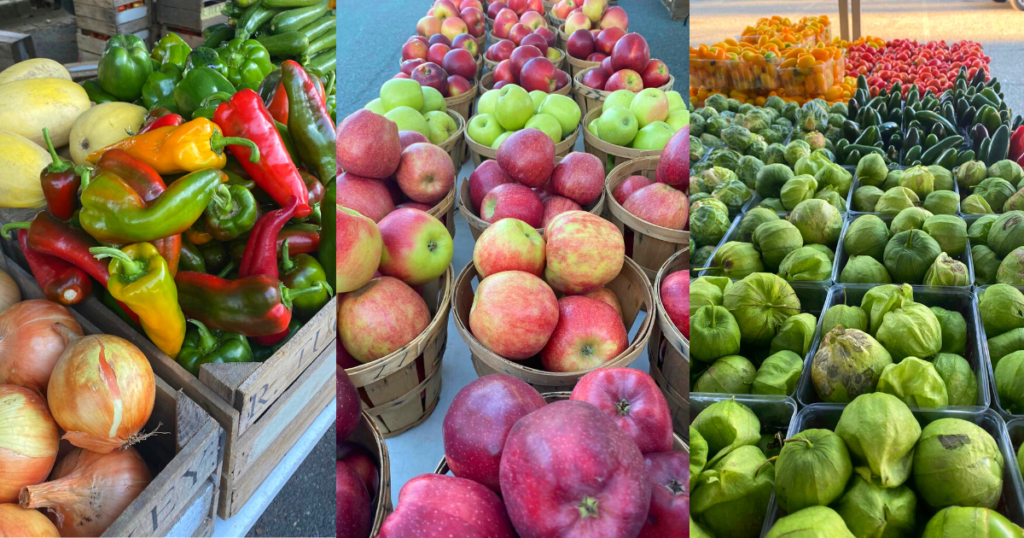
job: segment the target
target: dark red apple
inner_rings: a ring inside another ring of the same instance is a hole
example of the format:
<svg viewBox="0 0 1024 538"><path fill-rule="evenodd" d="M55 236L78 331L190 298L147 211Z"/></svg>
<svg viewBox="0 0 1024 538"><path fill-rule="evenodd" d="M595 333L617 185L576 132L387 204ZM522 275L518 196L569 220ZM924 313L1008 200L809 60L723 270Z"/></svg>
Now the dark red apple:
<svg viewBox="0 0 1024 538"><path fill-rule="evenodd" d="M519 78L521 86L528 91L534 91L536 90L548 93L554 92L558 87L558 70L551 61L546 58L539 57L530 59L523 67Z"/></svg>
<svg viewBox="0 0 1024 538"><path fill-rule="evenodd" d="M598 199L604 187L605 174L604 165L599 157L586 153L571 152L554 168L550 183L552 192L572 200L581 206L589 205Z"/></svg>
<svg viewBox="0 0 1024 538"><path fill-rule="evenodd" d="M389 213L394 210L394 204L385 181L362 177L345 171L337 179L337 203L343 207L353 210L377 222L382 219Z"/></svg>
<svg viewBox="0 0 1024 538"><path fill-rule="evenodd" d="M621 206L631 194L653 183L652 181L644 176L636 175L629 177L612 190L613 197Z"/></svg>
<svg viewBox="0 0 1024 538"><path fill-rule="evenodd" d="M472 83L464 77L457 75L448 76L448 97L453 97L464 94L472 89Z"/></svg>
<svg viewBox="0 0 1024 538"><path fill-rule="evenodd" d="M507 4L500 2L490 2L487 7L486 15L491 19L495 19L500 11L504 9L508 8Z"/></svg>
<svg viewBox="0 0 1024 538"><path fill-rule="evenodd" d="M648 45L645 39L639 33L630 33L621 37L616 43L611 54L612 62L612 66L615 71L626 69L632 70L639 73L645 70L650 59L650 53Z"/></svg>
<svg viewBox="0 0 1024 538"><path fill-rule="evenodd" d="M517 46L522 44L524 38L532 33L532 29L520 23L516 23L511 29L507 38L514 42Z"/></svg>
<svg viewBox="0 0 1024 538"><path fill-rule="evenodd" d="M464 49L450 49L444 56L442 67L449 76L454 75L459 75L468 80L475 78L477 68L477 64L471 53Z"/></svg>
<svg viewBox="0 0 1024 538"><path fill-rule="evenodd" d="M470 195L471 203L475 211L479 214L480 206L485 195L497 186L508 183L514 183L514 179L501 169L496 160L489 159L482 162L472 173L469 178Z"/></svg>
<svg viewBox="0 0 1024 538"><path fill-rule="evenodd" d="M556 90L560 89L564 87L570 83L570 79L568 73L563 70L556 70Z"/></svg>
<svg viewBox="0 0 1024 538"><path fill-rule="evenodd" d="M534 129L523 129L512 134L502 143L497 152L497 160L502 169L518 182L531 188L539 187L547 182L550 178L554 168L554 141L540 130Z"/></svg>
<svg viewBox="0 0 1024 538"><path fill-rule="evenodd" d="M427 204L416 202L407 202L396 205L396 210L406 208L416 209L422 211L429 211L434 206Z"/></svg>
<svg viewBox="0 0 1024 538"><path fill-rule="evenodd" d="M451 49L450 45L438 43L430 46L428 53L427 61L442 66L444 58Z"/></svg>
<svg viewBox="0 0 1024 538"><path fill-rule="evenodd" d="M431 36L428 40L428 45L432 46L436 44L442 44L451 47L451 43L450 39L446 36L442 34L438 33Z"/></svg>
<svg viewBox="0 0 1024 538"><path fill-rule="evenodd" d="M457 393L445 417L443 424L443 438L447 463L452 472L456 476L473 480L486 486L500 494L499 471L502 449L506 437L514 424L521 418L545 405L545 401L535 389L525 382L507 375L496 374L484 376L473 381Z"/></svg>
<svg viewBox="0 0 1024 538"><path fill-rule="evenodd" d="M485 56L487 60L494 62L498 62L509 59L516 47L514 43L508 40L499 40L498 42L493 44L488 48Z"/></svg>
<svg viewBox="0 0 1024 538"><path fill-rule="evenodd" d="M547 43L549 48L555 46L557 37L555 33L550 28L546 27L542 27L535 30L534 29L534 33L543 37Z"/></svg>
<svg viewBox="0 0 1024 538"><path fill-rule="evenodd" d="M572 200L558 195L553 195L539 189L534 190L541 196L544 209L543 218L543 228L546 228L550 221L559 214L571 211L578 211L582 209L580 205Z"/></svg>
<svg viewBox="0 0 1024 538"><path fill-rule="evenodd" d="M394 175L381 181L385 184L387 189L395 207L407 201L408 199L405 194L401 190Z"/></svg>
<svg viewBox="0 0 1024 538"><path fill-rule="evenodd" d="M416 131L399 131L399 136L402 150L415 143L429 143L429 139L422 134Z"/></svg>
<svg viewBox="0 0 1024 538"><path fill-rule="evenodd" d="M503 80L501 81L495 82L493 86L492 85L492 90L498 90L500 89L506 85L510 84L514 84L514 82L512 81L507 80Z"/></svg>
<svg viewBox="0 0 1024 538"><path fill-rule="evenodd" d="M420 39L409 39L402 47L401 52L403 60L421 59L426 60L429 47L425 41Z"/></svg>
<svg viewBox="0 0 1024 538"><path fill-rule="evenodd" d="M596 407L585 402L571 400L552 403L522 418L512 429L506 441L500 468L501 490L509 516L520 536L570 536L617 537L636 536L644 524L650 504L651 484L642 455L633 441Z"/></svg>
<svg viewBox="0 0 1024 538"><path fill-rule="evenodd" d="M337 356L336 361L338 366L342 368L343 370L360 366L362 364L354 359L343 346L339 345L337 347Z"/></svg>
<svg viewBox="0 0 1024 538"><path fill-rule="evenodd" d="M540 50L532 46L520 46L513 51L510 57L511 69L511 73L515 81L520 80L520 74L525 64L531 59L544 57Z"/></svg>
<svg viewBox="0 0 1024 538"><path fill-rule="evenodd" d="M657 181L668 184L683 192L688 192L689 188L690 168L689 156L690 152L689 136L690 132L689 125L684 126L671 137L662 152L656 174Z"/></svg>
<svg viewBox="0 0 1024 538"><path fill-rule="evenodd" d="M369 496L365 487L357 474L343 462L336 461L336 502L337 506L336 523L336 530L338 538L367 538L370 533L372 521L372 510Z"/></svg>
<svg viewBox="0 0 1024 538"><path fill-rule="evenodd" d="M474 59L478 58L479 46L471 34L460 34L452 41L452 49L464 49L470 52Z"/></svg>
<svg viewBox="0 0 1024 538"><path fill-rule="evenodd" d="M641 72L644 88L659 88L669 82L669 74L668 67L661 60L651 59L648 63L647 67Z"/></svg>
<svg viewBox="0 0 1024 538"><path fill-rule="evenodd" d="M689 339L690 318L689 313L690 302L689 283L689 270L681 270L671 274L662 281L660 289L660 294L670 321Z"/></svg>
<svg viewBox="0 0 1024 538"><path fill-rule="evenodd" d="M548 44L545 38L534 32L524 37L520 44L521 45L526 45L533 46L539 49L544 56L546 56L548 51Z"/></svg>
<svg viewBox="0 0 1024 538"><path fill-rule="evenodd" d="M611 56L607 56L601 60L601 67L610 75L614 74L616 71L612 66Z"/></svg>
<svg viewBox="0 0 1024 538"><path fill-rule="evenodd" d="M503 60L498 63L493 73L493 79L496 85L491 89L500 89L497 85L499 83L515 83L515 78L512 72L511 60Z"/></svg>
<svg viewBox="0 0 1024 538"><path fill-rule="evenodd" d="M423 59L418 58L407 60L402 62L400 69L402 74L411 75L412 71L418 66L427 62Z"/></svg>
<svg viewBox="0 0 1024 538"><path fill-rule="evenodd" d="M381 529L380 538L439 538L443 537L492 538L512 538L516 536L500 498L488 488L471 480L445 475L425 474L416 477L406 483L401 489L396 510L387 517Z"/></svg>
<svg viewBox="0 0 1024 538"><path fill-rule="evenodd" d="M486 20L483 12L475 7L469 7L461 10L460 17L466 24L470 35L474 37L479 37L485 34L486 28Z"/></svg>
<svg viewBox="0 0 1024 538"><path fill-rule="evenodd" d="M674 452L651 453L643 455L652 485L652 494L651 503L646 522L637 538L662 538L688 536L689 530L689 496L686 486L689 474L689 459L686 452Z"/></svg>
<svg viewBox="0 0 1024 538"><path fill-rule="evenodd" d="M345 440L357 427L361 418L361 407L357 390L346 373L342 371L337 374L337 391L336 395L337 413L337 419L336 436L339 443Z"/></svg>
<svg viewBox="0 0 1024 538"><path fill-rule="evenodd" d="M607 57L607 55L597 52L595 52L586 57L586 61L600 63L604 61Z"/></svg>
<svg viewBox="0 0 1024 538"><path fill-rule="evenodd" d="M444 96L448 96L448 90L447 73L437 64L433 62L427 62L416 67L410 76L414 80L418 82L423 86L429 86L434 88Z"/></svg>
<svg viewBox="0 0 1024 538"><path fill-rule="evenodd" d="M639 370L628 368L601 368L583 376L573 390L570 399L589 402L600 409L610 418L635 442L642 453L671 451L673 441L671 412L661 390L649 375Z"/></svg>
<svg viewBox="0 0 1024 538"><path fill-rule="evenodd" d="M610 76L604 69L599 67L597 68L593 68L586 71L581 79L581 83L586 86L594 89L603 90Z"/></svg>
<svg viewBox="0 0 1024 538"><path fill-rule="evenodd" d="M357 475L366 488L372 502L378 493L379 485L379 476L376 462L363 450L359 447L353 446L345 451L345 453L338 461L348 465Z"/></svg>
<svg viewBox="0 0 1024 538"><path fill-rule="evenodd" d="M337 140L345 146L338 146L336 159L339 171L344 170L362 176L372 178L384 178L390 176L398 168L401 152L397 124L382 116L362 108L348 116L337 126Z"/></svg>
<svg viewBox="0 0 1024 538"><path fill-rule="evenodd" d="M536 193L531 189L517 183L510 183L497 186L489 191L484 197L481 204L480 217L484 221L492 224L505 218L516 218L535 228L539 228L543 223L543 205Z"/></svg>
<svg viewBox="0 0 1024 538"><path fill-rule="evenodd" d="M595 43L595 50L606 55L611 55L616 44L626 33L625 31L617 27L613 27L603 30L599 33Z"/></svg>
<svg viewBox="0 0 1024 538"><path fill-rule="evenodd" d="M595 42L592 35L588 30L582 29L578 29L569 36L566 45L566 52L571 56L578 59L584 59L591 55L595 49Z"/></svg>

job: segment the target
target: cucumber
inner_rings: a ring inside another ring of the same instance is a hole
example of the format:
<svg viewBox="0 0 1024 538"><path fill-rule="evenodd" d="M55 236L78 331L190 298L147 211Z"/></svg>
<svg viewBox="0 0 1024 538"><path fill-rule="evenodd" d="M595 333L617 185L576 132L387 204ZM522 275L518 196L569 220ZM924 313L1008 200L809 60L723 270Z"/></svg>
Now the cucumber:
<svg viewBox="0 0 1024 538"><path fill-rule="evenodd" d="M226 24L217 24L208 28L203 32L206 38L203 44L204 47L214 49L233 38L235 34L235 29Z"/></svg>
<svg viewBox="0 0 1024 538"><path fill-rule="evenodd" d="M305 55L308 59L323 51L329 49L335 49L336 45L336 32L329 32L310 43Z"/></svg>
<svg viewBox="0 0 1024 538"><path fill-rule="evenodd" d="M319 37L327 31L336 32L336 19L336 16L326 17L317 20L298 31L305 35L310 42Z"/></svg>
<svg viewBox="0 0 1024 538"><path fill-rule="evenodd" d="M325 14L328 8L328 2L323 0L312 6L283 11L274 16L270 23L269 29L271 33L277 34L300 30Z"/></svg>
<svg viewBox="0 0 1024 538"><path fill-rule="evenodd" d="M313 57L302 66L308 70L313 69L321 73L325 73L336 70L336 48L331 48Z"/></svg>
<svg viewBox="0 0 1024 538"><path fill-rule="evenodd" d="M988 158L991 146L992 138L986 138L981 142L978 153L977 159L983 162L987 166L989 166Z"/></svg>
<svg viewBox="0 0 1024 538"><path fill-rule="evenodd" d="M273 19L278 11L266 8L262 4L262 0L257 0L257 2L247 9L239 19L237 26L235 37L242 40L246 40L269 21Z"/></svg>
<svg viewBox="0 0 1024 538"><path fill-rule="evenodd" d="M922 161L928 164L933 164L947 149L954 148L958 148L963 142L963 137L956 135L945 138L931 146L921 156Z"/></svg>
<svg viewBox="0 0 1024 538"><path fill-rule="evenodd" d="M919 160L922 154L920 145L915 145L904 155L903 162L906 163L914 161Z"/></svg>
<svg viewBox="0 0 1024 538"><path fill-rule="evenodd" d="M309 7L317 4L321 0L264 0L264 5L269 8L280 9L292 9L296 8Z"/></svg>
<svg viewBox="0 0 1024 538"><path fill-rule="evenodd" d="M287 32L282 34L261 36L256 40L261 43L272 56L280 58L294 58L306 53L310 46L309 40L302 32Z"/></svg>
<svg viewBox="0 0 1024 538"><path fill-rule="evenodd" d="M955 148L948 148L941 154L935 163L936 164L950 171L955 166L958 153Z"/></svg>
<svg viewBox="0 0 1024 538"><path fill-rule="evenodd" d="M992 141L987 156L986 164L991 165L1000 160L1006 159L1009 142L1009 129L1007 125L1003 123L995 132L992 136Z"/></svg>
<svg viewBox="0 0 1024 538"><path fill-rule="evenodd" d="M972 150L968 150L959 153L957 157L955 165L958 166L962 165L970 161L974 160L975 156L975 152Z"/></svg>

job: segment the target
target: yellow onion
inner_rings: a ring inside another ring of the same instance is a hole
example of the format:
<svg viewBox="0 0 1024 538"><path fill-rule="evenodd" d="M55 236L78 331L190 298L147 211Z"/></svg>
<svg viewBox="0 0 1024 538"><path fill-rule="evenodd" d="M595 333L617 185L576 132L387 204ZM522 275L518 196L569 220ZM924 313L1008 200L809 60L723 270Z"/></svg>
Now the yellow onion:
<svg viewBox="0 0 1024 538"><path fill-rule="evenodd" d="M26 388L13 385L0 385L0 503L15 502L23 486L37 484L45 480L53 467L58 452L59 436L57 426L47 409L46 401L37 393Z"/></svg>
<svg viewBox="0 0 1024 538"><path fill-rule="evenodd" d="M11 306L21 301L21 294L17 284L9 274L0 269L0 312L2 312Z"/></svg>
<svg viewBox="0 0 1024 538"><path fill-rule="evenodd" d="M104 454L73 448L56 463L51 477L52 481L26 487L20 492L20 507L34 509L47 508L62 537L99 536L111 525L152 480L151 473L139 453L132 446Z"/></svg>
<svg viewBox="0 0 1024 538"><path fill-rule="evenodd" d="M57 424L67 432L63 438L76 446L100 453L106 453L123 446L132 444L141 438L140 432L151 415L155 398L155 380L149 361L139 349L125 339L109 335L92 335L80 337L57 324L57 329L69 343L54 368L48 384L48 398L50 410Z"/></svg>
<svg viewBox="0 0 1024 538"><path fill-rule="evenodd" d="M30 509L25 509L16 504L0 504L0 538L15 537L37 538L60 537L57 529L51 521L39 511Z"/></svg>
<svg viewBox="0 0 1024 538"><path fill-rule="evenodd" d="M65 348L65 340L54 328L54 324L61 323L77 335L84 333L71 313L62 305L46 300L27 300L11 306L0 314L0 384L12 384L26 387L40 392L46 397L48 380L53 367Z"/></svg>

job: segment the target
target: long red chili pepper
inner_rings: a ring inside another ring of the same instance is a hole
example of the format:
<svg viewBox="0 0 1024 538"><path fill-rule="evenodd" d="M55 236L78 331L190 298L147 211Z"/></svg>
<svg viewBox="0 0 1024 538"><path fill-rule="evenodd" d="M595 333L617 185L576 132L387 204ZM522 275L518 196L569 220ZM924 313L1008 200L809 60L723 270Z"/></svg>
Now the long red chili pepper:
<svg viewBox="0 0 1024 538"><path fill-rule="evenodd" d="M263 215L256 223L250 233L238 272L240 278L255 275L266 275L276 278L278 277L278 251L276 247L278 235L286 223L292 218L299 203L297 199L293 197L286 206Z"/></svg>
<svg viewBox="0 0 1024 538"><path fill-rule="evenodd" d="M290 156L272 118L257 93L245 89L233 95L231 100L219 105L214 116L214 121L221 127L225 136L246 138L254 142L260 152L258 164L250 162L250 149L243 146L228 146L228 150L235 156L252 179L281 206L285 206L292 196L299 200L294 216L305 217L313 211L308 202L308 192L304 182Z"/></svg>
<svg viewBox="0 0 1024 538"><path fill-rule="evenodd" d="M78 267L59 258L38 252L29 247L27 241L28 231L21 228L18 232L18 240L31 272L49 300L68 306L78 303L90 295L92 281L88 274Z"/></svg>

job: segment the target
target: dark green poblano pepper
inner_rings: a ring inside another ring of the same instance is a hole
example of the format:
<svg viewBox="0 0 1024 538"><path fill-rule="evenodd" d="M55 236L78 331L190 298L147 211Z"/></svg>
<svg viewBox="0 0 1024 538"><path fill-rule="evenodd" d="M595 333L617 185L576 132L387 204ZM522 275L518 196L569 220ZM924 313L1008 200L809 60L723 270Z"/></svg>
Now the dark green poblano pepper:
<svg viewBox="0 0 1024 538"><path fill-rule="evenodd" d="M187 330L181 349L176 359L182 366L194 375L198 376L202 364L252 362L253 356L248 340L244 336L219 330L207 328L203 323L193 319L188 321L194 325Z"/></svg>

